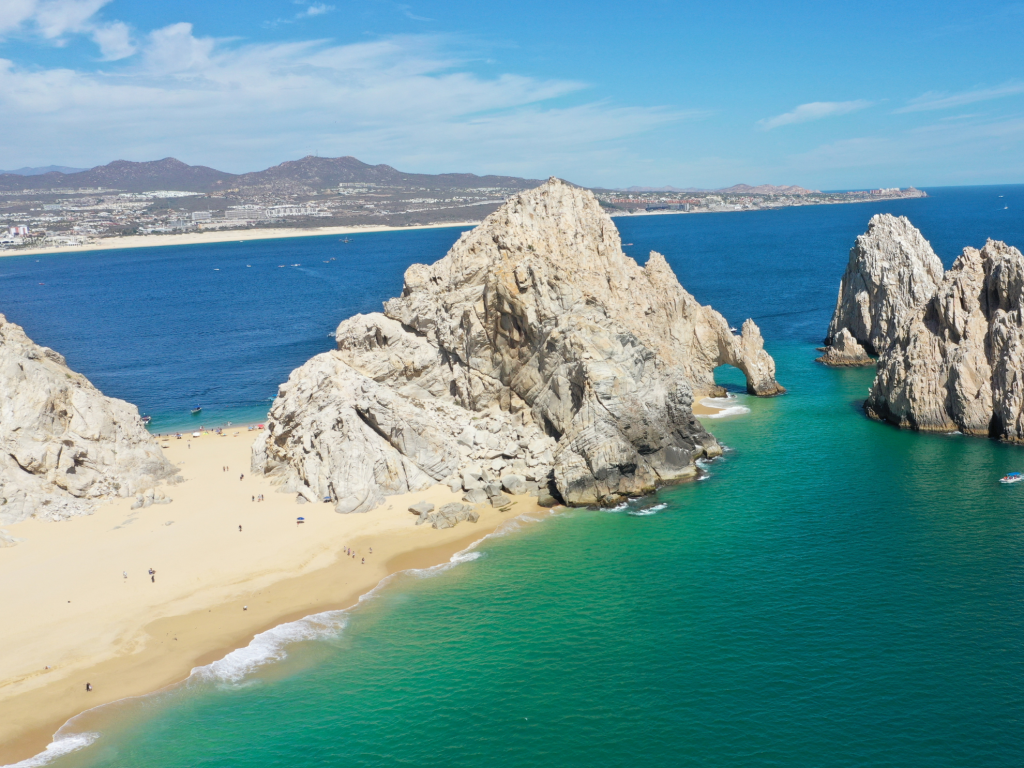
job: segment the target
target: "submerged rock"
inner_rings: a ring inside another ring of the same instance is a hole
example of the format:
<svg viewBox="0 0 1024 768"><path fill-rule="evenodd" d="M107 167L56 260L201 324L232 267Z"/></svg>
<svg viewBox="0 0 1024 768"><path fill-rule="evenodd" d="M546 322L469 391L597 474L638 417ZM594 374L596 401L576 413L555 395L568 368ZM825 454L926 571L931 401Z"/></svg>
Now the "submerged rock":
<svg viewBox="0 0 1024 768"><path fill-rule="evenodd" d="M680 286L664 257L653 252L644 268L623 253L617 230L592 193L553 179L538 188L513 197L475 229L463 235L444 258L429 266L415 264L406 271L403 295L385 303L384 314L357 315L338 325L336 350L317 356L293 372L271 408L267 430L253 447L253 471L279 478L310 498L332 497L338 512L364 512L390 494L417 491L442 481L471 492L496 484L500 495L502 473L538 483L538 495L580 506L651 492L659 485L696 477L695 459L722 452L691 411L693 397L716 392L713 368L726 363L743 370L750 393L767 396L783 392L756 324L748 319L737 337L720 314L700 304Z"/></svg>
<svg viewBox="0 0 1024 768"><path fill-rule="evenodd" d="M841 282L836 307L824 342L828 347L820 362L830 365L862 365L862 356L881 354L888 346L903 323L934 294L943 276L942 264L928 242L906 217L878 214L870 219L867 232L859 236L850 252L848 264ZM843 337L844 328L852 339Z"/></svg>
<svg viewBox="0 0 1024 768"><path fill-rule="evenodd" d="M166 460L154 438L146 431L135 405L102 395L85 377L69 369L60 353L33 343L20 327L0 316L0 523L11 523L33 516L54 520L93 512L97 500L112 497L127 497L153 487L158 482L174 475L178 470Z"/></svg>
<svg viewBox="0 0 1024 768"><path fill-rule="evenodd" d="M946 274L934 296L909 318L878 362L878 372L865 407L870 416L905 427L930 431L960 431L966 434L994 437L1013 442L1024 442L1024 257L1017 249L991 239L981 250L967 247Z"/></svg>

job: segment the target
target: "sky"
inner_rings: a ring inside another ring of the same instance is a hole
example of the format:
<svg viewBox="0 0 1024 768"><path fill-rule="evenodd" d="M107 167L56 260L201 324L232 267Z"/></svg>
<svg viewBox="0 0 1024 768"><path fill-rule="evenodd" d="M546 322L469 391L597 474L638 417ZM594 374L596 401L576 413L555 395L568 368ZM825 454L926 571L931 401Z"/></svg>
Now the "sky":
<svg viewBox="0 0 1024 768"><path fill-rule="evenodd" d="M735 183L795 184L816 189L1024 183L1024 2L799 2L667 1L630 2L527 0L512 2L345 0L0 0L0 169L56 164L87 168L119 159L142 161L169 157L236 173L257 170L310 154L348 156L413 172L475 172L543 178L555 175L586 186L724 187Z"/></svg>

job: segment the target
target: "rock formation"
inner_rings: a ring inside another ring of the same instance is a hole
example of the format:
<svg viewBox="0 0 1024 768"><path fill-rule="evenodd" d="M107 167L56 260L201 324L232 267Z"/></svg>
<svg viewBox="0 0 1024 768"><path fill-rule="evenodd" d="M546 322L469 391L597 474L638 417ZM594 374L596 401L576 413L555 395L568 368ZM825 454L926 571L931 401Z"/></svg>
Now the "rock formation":
<svg viewBox="0 0 1024 768"><path fill-rule="evenodd" d="M859 236L850 252L847 268L841 282L836 306L825 341L825 355L818 361L831 365L862 365L872 363L868 355L881 355L905 320L935 293L943 274L942 264L928 242L906 217L879 214L871 217L867 233ZM844 329L850 334L850 339L843 338Z"/></svg>
<svg viewBox="0 0 1024 768"><path fill-rule="evenodd" d="M878 362L878 372L865 407L870 416L905 427L931 431L960 431L966 434L996 437L1013 442L1024 442L1024 258L1019 250L991 240L981 250L966 248L944 277L935 295L906 321Z"/></svg>
<svg viewBox="0 0 1024 768"><path fill-rule="evenodd" d="M828 347L818 348L825 353L817 361L830 366L839 367L847 366L852 367L874 365L875 361L868 354L864 347L857 342L847 328L843 327Z"/></svg>
<svg viewBox="0 0 1024 768"><path fill-rule="evenodd" d="M654 252L643 269L622 252L619 234L592 194L555 179L512 198L474 230L464 234L444 258L430 266L415 264L406 271L403 295L385 303L384 314L357 315L339 324L336 350L315 357L293 372L271 408L267 432L253 446L253 471L279 477L285 488L312 500L331 500L339 513L368 511L390 494L419 490L440 481L466 493L481 489L493 500L489 487L514 474L543 498L556 495L569 504L612 503L696 475L695 459L720 453L720 447L691 413L692 398L715 391L713 368L728 363L743 370L750 393L768 396L782 391L756 325L748 319L737 337L721 314L701 305L680 286L664 257Z"/></svg>
<svg viewBox="0 0 1024 768"><path fill-rule="evenodd" d="M102 395L85 377L70 370L61 354L33 343L20 327L0 316L0 523L13 523L31 516L55 519L92 512L96 500L114 496L127 496L152 488L159 480L173 476L178 470L165 459L160 448L146 430L134 405Z"/></svg>

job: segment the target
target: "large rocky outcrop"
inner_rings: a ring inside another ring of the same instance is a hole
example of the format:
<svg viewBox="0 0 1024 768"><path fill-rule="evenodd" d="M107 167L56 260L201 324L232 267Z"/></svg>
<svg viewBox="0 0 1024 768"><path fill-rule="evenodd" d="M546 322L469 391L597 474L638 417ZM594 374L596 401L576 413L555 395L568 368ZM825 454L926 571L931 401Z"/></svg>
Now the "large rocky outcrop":
<svg viewBox="0 0 1024 768"><path fill-rule="evenodd" d="M942 264L928 242L906 217L878 214L870 219L867 232L859 236L850 252L847 268L841 282L836 306L825 341L828 346L820 362L832 365L859 365L873 362L866 355L879 355L887 348L898 330L909 316L935 293L943 274ZM845 337L838 343L845 328L856 344L851 345Z"/></svg>
<svg viewBox="0 0 1024 768"><path fill-rule="evenodd" d="M279 477L286 487L310 499L330 499L339 512L367 511L388 494L419 490L441 480L470 492L511 473L558 493L569 504L609 503L696 475L695 459L721 451L691 412L693 397L715 391L713 368L730 363L745 372L749 392L763 396L782 393L757 326L749 319L737 337L720 314L700 304L680 286L664 258L655 252L643 268L623 253L617 230L591 193L553 179L537 189L515 196L475 229L463 235L444 258L430 266L414 265L406 271L403 295L385 303L384 314L359 315L340 323L336 350L317 356L291 374L271 409L267 433L254 444L252 469Z"/></svg>
<svg viewBox="0 0 1024 768"><path fill-rule="evenodd" d="M174 475L178 470L165 459L157 443L146 430L134 405L102 395L85 377L70 370L61 354L32 342L20 327L0 316L0 523L11 523L32 516L56 519L91 512L97 499L114 496L127 496L152 487L160 480Z"/></svg>
<svg viewBox="0 0 1024 768"><path fill-rule="evenodd" d="M966 248L944 277L935 295L909 318L878 362L878 373L865 406L869 415L909 428L932 431L960 431L967 434L995 437L1014 442L1024 442L1024 257L1019 250L991 240L981 250Z"/></svg>

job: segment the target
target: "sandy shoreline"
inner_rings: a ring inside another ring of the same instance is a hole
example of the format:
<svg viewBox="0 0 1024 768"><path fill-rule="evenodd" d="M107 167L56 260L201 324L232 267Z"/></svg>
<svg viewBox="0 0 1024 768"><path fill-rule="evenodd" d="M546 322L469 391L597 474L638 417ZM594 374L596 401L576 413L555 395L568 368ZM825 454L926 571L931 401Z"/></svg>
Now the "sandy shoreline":
<svg viewBox="0 0 1024 768"><path fill-rule="evenodd" d="M216 230L178 234L144 235L133 235L120 237L102 238L85 245L0 250L0 257L24 255L34 255L181 245L190 245L286 238L400 231L475 226L479 221L417 225L404 227L384 226L346 226L303 228L278 228L234 230Z"/></svg>
<svg viewBox="0 0 1024 768"><path fill-rule="evenodd" d="M100 705L157 690L185 679L193 668L211 663L275 626L324 611L349 608L391 573L441 564L519 514L539 510L534 499L519 496L508 514L480 505L480 521L441 531L417 525L407 505L425 498L437 504L459 499L446 486L436 486L421 493L390 497L380 508L364 515L337 515L330 505L296 503L294 494L281 494L265 479L248 477L249 453L254 434L241 428L191 439L161 441L170 460L181 467L185 483L164 488L174 503L131 511L131 499L109 502L92 515L58 523L31 520L4 527L22 543L0 551L0 581L8 585L3 608L5 630L0 638L0 766L39 754L66 720ZM76 733L102 714L90 712L75 722ZM355 551L355 559L342 553L345 546ZM264 493L263 503L250 500ZM155 568L155 582L146 574Z"/></svg>

